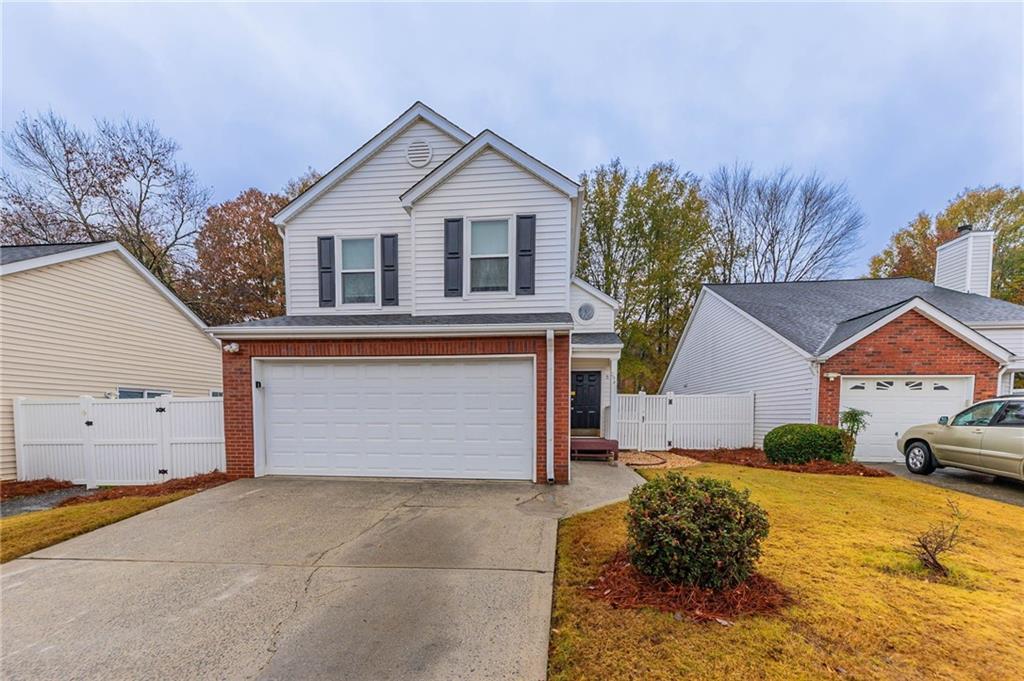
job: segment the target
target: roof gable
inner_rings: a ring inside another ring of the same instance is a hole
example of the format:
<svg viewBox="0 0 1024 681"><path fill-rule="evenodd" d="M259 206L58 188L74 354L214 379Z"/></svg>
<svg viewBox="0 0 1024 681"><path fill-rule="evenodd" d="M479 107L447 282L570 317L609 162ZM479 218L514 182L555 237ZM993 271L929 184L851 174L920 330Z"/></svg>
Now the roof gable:
<svg viewBox="0 0 1024 681"><path fill-rule="evenodd" d="M207 326L196 314L119 243L114 241L79 244L42 245L16 248L34 249L35 257L20 257L8 263L6 255L0 270L0 276L5 276L40 268L87 258L93 256L113 252L117 254L134 270L173 305L184 316L207 336L216 345L217 341L207 333ZM64 246L77 246L77 248L58 248Z"/></svg>
<svg viewBox="0 0 1024 681"><path fill-rule="evenodd" d="M578 184L506 140L490 130L485 130L400 196L403 207L410 211L414 203L442 184L485 150L492 150L512 162L571 199L576 199L580 188Z"/></svg>
<svg viewBox="0 0 1024 681"><path fill-rule="evenodd" d="M283 208L273 218L273 222L280 227L341 181L364 162L419 120L427 121L464 145L472 139L471 135L421 102L416 102L406 111Z"/></svg>

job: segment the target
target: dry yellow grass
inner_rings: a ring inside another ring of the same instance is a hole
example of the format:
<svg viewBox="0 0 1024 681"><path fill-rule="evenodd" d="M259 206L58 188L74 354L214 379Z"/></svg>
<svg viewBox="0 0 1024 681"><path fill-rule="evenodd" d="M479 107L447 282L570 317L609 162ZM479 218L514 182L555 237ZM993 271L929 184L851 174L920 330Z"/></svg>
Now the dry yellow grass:
<svg viewBox="0 0 1024 681"><path fill-rule="evenodd" d="M7 518L0 519L0 563L8 561L87 532L190 495L192 490L158 497L128 497L107 501L94 502L28 513Z"/></svg>
<svg viewBox="0 0 1024 681"><path fill-rule="evenodd" d="M582 589L625 540L624 503L568 519L560 526L549 672L551 679L810 679L833 678L880 679L1020 679L1024 653L1024 509L895 478L865 478L801 474L707 463L684 472L721 478L750 489L753 499L768 511L772 527L759 570L783 584L797 600L777 616L741 618L732 627L675 620L673 615L650 611L616 610L584 595ZM954 498L969 516L963 526L963 542L948 560L955 577L948 583L926 582L909 557L898 552L912 534L948 517L947 497Z"/></svg>

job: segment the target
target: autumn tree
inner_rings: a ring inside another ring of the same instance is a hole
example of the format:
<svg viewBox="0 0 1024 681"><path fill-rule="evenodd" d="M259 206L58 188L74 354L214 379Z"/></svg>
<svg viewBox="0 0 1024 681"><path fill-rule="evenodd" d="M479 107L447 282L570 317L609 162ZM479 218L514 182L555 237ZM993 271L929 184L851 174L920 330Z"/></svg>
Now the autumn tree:
<svg viewBox="0 0 1024 681"><path fill-rule="evenodd" d="M1024 192L1020 186L1007 188L996 186L965 190L948 203L946 208L933 217L925 212L920 213L903 228L893 234L886 248L870 260L870 276L875 277L909 276L928 281L933 281L937 246L957 237L957 227L969 223L976 229L994 231L992 296L1024 305Z"/></svg>
<svg viewBox="0 0 1024 681"><path fill-rule="evenodd" d="M624 391L656 390L701 286L709 271L706 208L700 193L698 180L670 163L658 163L643 171L627 172L617 159L582 176L586 200L581 214L582 229L577 274L623 303L616 323L625 345L619 365L620 386Z"/></svg>
<svg viewBox="0 0 1024 681"><path fill-rule="evenodd" d="M302 176L290 182L282 193L267 193L254 188L243 191L239 196L209 208L195 242L195 263L181 293L199 315L213 326L284 314L284 279L283 242L271 218L292 199L316 181L320 176L311 169Z"/></svg>
<svg viewBox="0 0 1024 681"><path fill-rule="evenodd" d="M178 143L162 135L152 123L125 118L118 121L97 121L93 130L82 130L51 111L34 117L22 116L2 139L7 162L0 176L0 241L15 244L117 240L171 289L175 288L191 257L191 247L211 194L199 184L192 170L177 159Z"/></svg>
<svg viewBox="0 0 1024 681"><path fill-rule="evenodd" d="M713 280L722 283L773 282L822 279L836 276L847 267L858 243L865 218L844 184L827 181L817 174L797 175L785 168L763 176L755 176L750 167L738 165L718 167L704 182L702 195L708 206L714 267Z"/></svg>

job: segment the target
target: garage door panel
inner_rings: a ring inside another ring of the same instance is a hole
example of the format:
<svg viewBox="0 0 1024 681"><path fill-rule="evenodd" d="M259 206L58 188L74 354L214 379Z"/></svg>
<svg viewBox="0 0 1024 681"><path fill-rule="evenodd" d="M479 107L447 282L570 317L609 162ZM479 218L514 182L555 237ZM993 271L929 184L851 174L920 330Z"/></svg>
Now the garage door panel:
<svg viewBox="0 0 1024 681"><path fill-rule="evenodd" d="M267 474L281 474L532 479L535 423L534 368L531 360L523 358L476 359L297 361L263 363Z"/></svg>
<svg viewBox="0 0 1024 681"><path fill-rule="evenodd" d="M841 382L840 411L852 407L869 412L867 428L858 436L855 458L865 461L893 461L901 458L895 446L900 433L912 426L932 422L940 416L949 416L963 409L970 401L970 379L965 377L924 376L910 377L884 377L844 377Z"/></svg>

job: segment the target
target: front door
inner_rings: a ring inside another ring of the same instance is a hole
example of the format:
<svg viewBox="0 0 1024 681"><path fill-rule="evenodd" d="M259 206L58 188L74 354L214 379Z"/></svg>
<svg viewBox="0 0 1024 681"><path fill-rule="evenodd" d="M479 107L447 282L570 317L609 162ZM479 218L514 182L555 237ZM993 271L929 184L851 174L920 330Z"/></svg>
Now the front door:
<svg viewBox="0 0 1024 681"><path fill-rule="evenodd" d="M601 371L576 371L571 374L572 385L571 412L571 428L575 431L590 431L582 434L600 435Z"/></svg>

